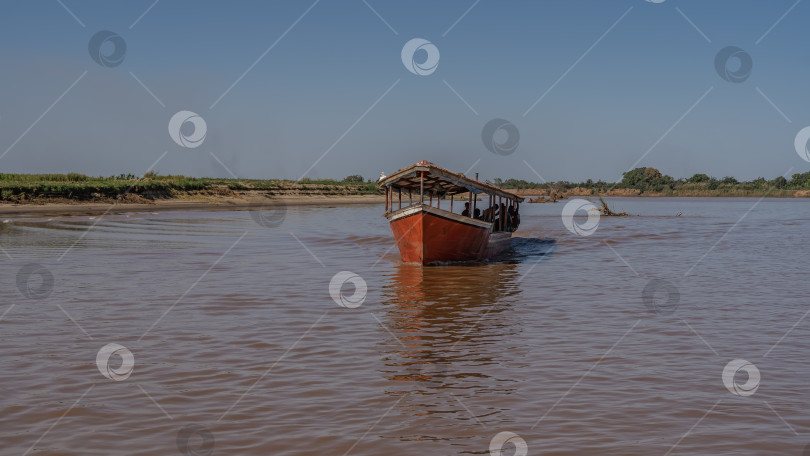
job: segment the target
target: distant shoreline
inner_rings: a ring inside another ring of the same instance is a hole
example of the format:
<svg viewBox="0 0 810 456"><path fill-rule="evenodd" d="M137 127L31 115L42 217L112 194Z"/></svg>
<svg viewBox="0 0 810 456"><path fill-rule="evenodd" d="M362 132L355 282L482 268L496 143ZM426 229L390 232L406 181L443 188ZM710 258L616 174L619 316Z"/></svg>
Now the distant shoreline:
<svg viewBox="0 0 810 456"><path fill-rule="evenodd" d="M110 177L92 177L82 174L0 174L0 214L94 214L112 212L201 209L208 210L296 205L384 204L385 198L374 182L359 175L349 176L342 180L302 180L198 178L183 176L161 175L151 172L141 177L128 174ZM577 197L712 197L716 198L743 197L810 198L810 173L794 175L792 180L773 181L731 182L730 177L719 181L703 175L676 181L652 168L639 168L626 173L623 183L611 184L601 182L573 183L563 182L538 184L510 179L506 181L495 180L503 189L525 197L536 197L538 202L549 202Z"/></svg>
<svg viewBox="0 0 810 456"><path fill-rule="evenodd" d="M132 203L132 199L114 200L101 199L93 201L68 200L61 198L48 199L44 198L15 203L0 203L0 216L27 215L96 215L108 213L171 211L182 210L214 210L249 209L297 206L331 206L361 204L384 204L386 198L382 195L355 194L329 195L301 195L269 196L252 192L242 192L236 196L220 196L187 194ZM748 197L801 198L810 196L805 194L795 195L803 191L792 191L793 195L766 195L758 194L744 195L702 194L696 195L627 194L617 191L606 194L592 194L585 191L569 193L556 201L563 204L573 197L587 198L591 197L670 198L743 198ZM524 203L529 203L529 198L548 196L546 192L535 190L517 190L509 190L528 199Z"/></svg>
<svg viewBox="0 0 810 456"><path fill-rule="evenodd" d="M689 189L682 189L666 192L643 192L637 189L619 188L608 191L599 191L595 189L576 187L556 192L560 199L575 197L699 197L719 198L758 197L783 198L810 198L810 190L777 189L761 190L719 189L712 190L704 189L695 190ZM505 188L505 190L524 196L550 196L553 192L545 189L513 189Z"/></svg>

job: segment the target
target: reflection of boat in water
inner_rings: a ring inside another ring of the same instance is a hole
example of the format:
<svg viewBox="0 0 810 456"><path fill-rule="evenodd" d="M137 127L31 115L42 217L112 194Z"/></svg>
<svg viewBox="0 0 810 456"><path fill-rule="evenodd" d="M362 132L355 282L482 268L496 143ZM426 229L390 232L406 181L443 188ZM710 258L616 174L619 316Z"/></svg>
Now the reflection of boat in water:
<svg viewBox="0 0 810 456"><path fill-rule="evenodd" d="M509 249L511 235L519 223L519 203L525 199L491 185L442 168L423 160L415 164L397 171L390 176L381 178L378 184L386 193L385 215L389 221L403 261L412 263L431 264L446 262L473 261L493 258ZM462 195L456 209L460 214L453 212L454 197ZM442 199L448 197L451 201L445 203L445 209L440 208ZM488 200L479 202L478 195L488 195ZM403 191L408 199L403 207ZM460 211L462 204L466 205L464 212ZM398 208L394 209L396 195ZM465 194L467 201L462 201Z"/></svg>
<svg viewBox="0 0 810 456"><path fill-rule="evenodd" d="M477 366L491 363L498 354L490 351L497 339L509 337L520 330L519 324L504 311L511 307L520 291L518 285L519 273L517 264L453 265L441 268L423 268L419 265L399 263L384 292L386 309L385 324L403 345L396 341L385 359L392 380L416 383L400 383L401 386L458 388L475 377L474 383L479 383L488 376Z"/></svg>
<svg viewBox="0 0 810 456"><path fill-rule="evenodd" d="M520 300L523 289L521 280L526 272L551 251L554 241L532 240L522 241L518 238L513 244L515 251L499 262L449 265L439 268L427 268L417 264L395 263L383 289L383 313L378 320L391 335L379 344L386 393L401 399L398 406L409 418L397 437L402 440L454 440L459 427L468 427L491 420L499 421L503 409L492 402L490 398L504 398L515 394L520 384L510 374L510 369L525 358L531 350L521 339L526 304ZM441 452L436 454L455 454L455 452ZM536 263L526 268L528 262Z"/></svg>

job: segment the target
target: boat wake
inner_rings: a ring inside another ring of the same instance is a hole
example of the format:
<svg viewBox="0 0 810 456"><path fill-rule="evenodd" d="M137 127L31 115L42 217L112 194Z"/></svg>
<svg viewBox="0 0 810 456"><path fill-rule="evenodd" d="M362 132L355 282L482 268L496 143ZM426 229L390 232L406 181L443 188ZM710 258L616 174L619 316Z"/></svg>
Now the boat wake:
<svg viewBox="0 0 810 456"><path fill-rule="evenodd" d="M556 240L552 239L524 238L522 237L512 237L510 249L491 261L491 263L500 263L509 264L538 262L543 260L552 253L556 244Z"/></svg>
<svg viewBox="0 0 810 456"><path fill-rule="evenodd" d="M455 265L462 266L466 265L471 266L487 264L505 264L536 263L544 260L552 253L556 244L556 240L552 239L524 238L514 237L510 239L510 248L501 254L493 258L470 261L457 261L433 262L432 266L450 266Z"/></svg>

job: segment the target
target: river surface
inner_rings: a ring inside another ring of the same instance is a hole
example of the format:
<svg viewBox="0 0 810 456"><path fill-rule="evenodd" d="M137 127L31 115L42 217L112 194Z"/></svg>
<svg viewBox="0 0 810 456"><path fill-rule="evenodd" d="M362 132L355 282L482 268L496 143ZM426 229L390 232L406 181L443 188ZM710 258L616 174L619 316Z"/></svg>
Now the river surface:
<svg viewBox="0 0 810 456"><path fill-rule="evenodd" d="M3 300L0 311L0 454L88 455L488 455L576 455L801 455L810 441L810 254L810 208L804 199L610 198L611 208L632 214L626 217L602 217L591 235L578 235L565 228L561 214L566 203L522 205L522 224L507 258L484 264L425 267L402 264L380 205L303 206L263 212L234 210L116 213L100 216L11 217L0 225Z"/></svg>

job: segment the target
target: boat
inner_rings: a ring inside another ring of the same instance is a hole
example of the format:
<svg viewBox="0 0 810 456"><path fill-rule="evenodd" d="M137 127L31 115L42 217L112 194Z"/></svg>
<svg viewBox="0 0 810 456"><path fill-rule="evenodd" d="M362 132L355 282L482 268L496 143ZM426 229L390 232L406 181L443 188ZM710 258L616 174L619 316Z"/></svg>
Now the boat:
<svg viewBox="0 0 810 456"><path fill-rule="evenodd" d="M524 198L501 189L490 183L478 181L478 175L473 179L423 160L386 176L382 175L378 181L378 187L385 192L385 216L388 220L403 262L426 265L489 260L509 250L512 233L519 226L519 206Z"/></svg>

